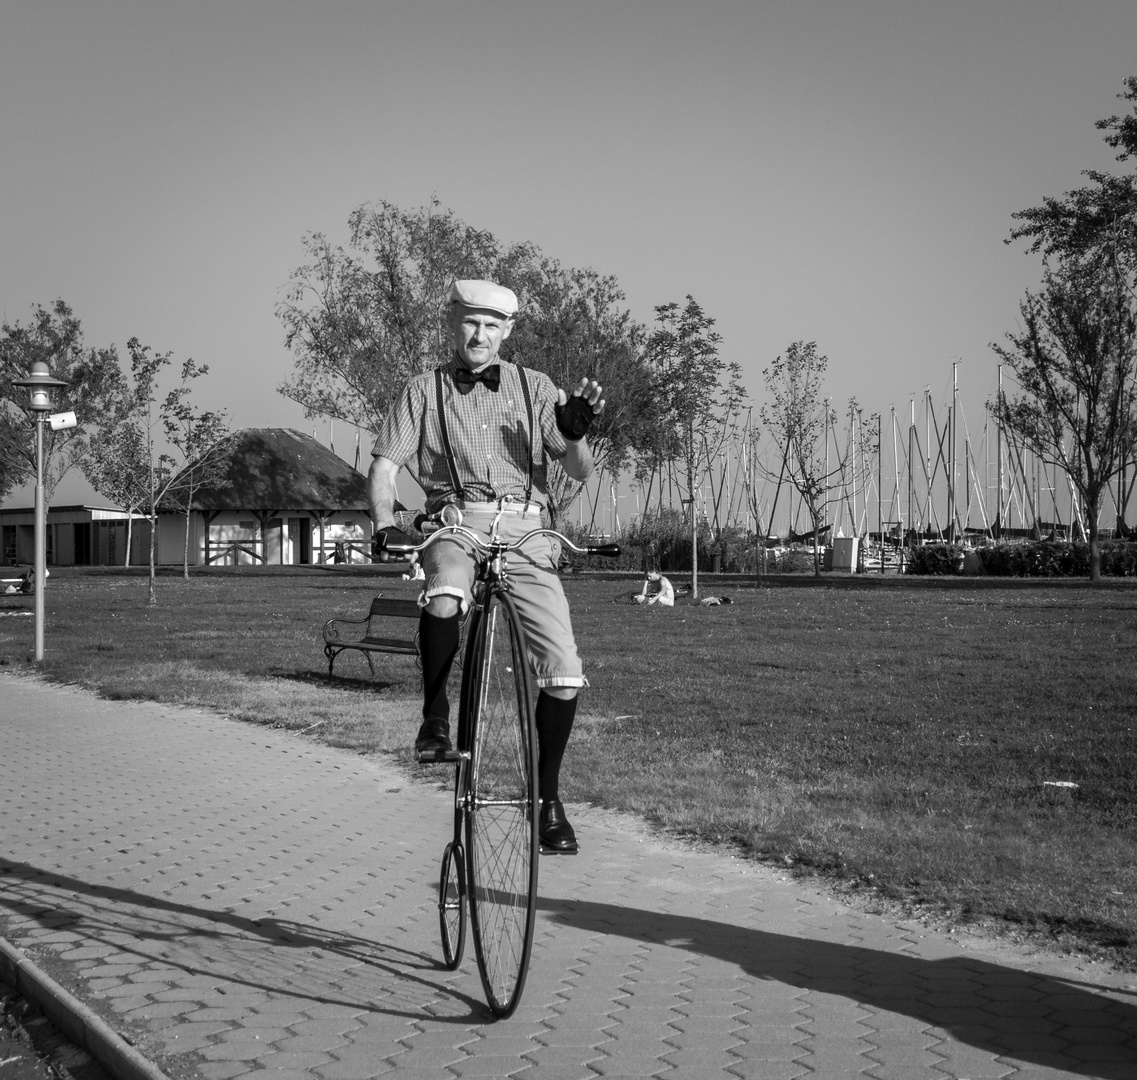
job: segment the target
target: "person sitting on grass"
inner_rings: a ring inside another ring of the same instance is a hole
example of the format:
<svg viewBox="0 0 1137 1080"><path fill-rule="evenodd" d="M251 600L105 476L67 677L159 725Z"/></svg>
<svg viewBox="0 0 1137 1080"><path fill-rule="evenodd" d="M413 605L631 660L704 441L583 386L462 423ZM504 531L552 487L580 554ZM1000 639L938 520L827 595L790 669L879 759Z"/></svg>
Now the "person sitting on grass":
<svg viewBox="0 0 1137 1080"><path fill-rule="evenodd" d="M633 597L634 602L641 604L647 603L648 605L659 604L666 607L674 607L675 599L674 589L669 580L658 571L649 571L646 576L640 594Z"/></svg>
<svg viewBox="0 0 1137 1080"><path fill-rule="evenodd" d="M20 583L18 591L24 594L33 594L36 590L36 572L34 567L29 567L22 577ZM50 575L50 571L45 570L45 577Z"/></svg>

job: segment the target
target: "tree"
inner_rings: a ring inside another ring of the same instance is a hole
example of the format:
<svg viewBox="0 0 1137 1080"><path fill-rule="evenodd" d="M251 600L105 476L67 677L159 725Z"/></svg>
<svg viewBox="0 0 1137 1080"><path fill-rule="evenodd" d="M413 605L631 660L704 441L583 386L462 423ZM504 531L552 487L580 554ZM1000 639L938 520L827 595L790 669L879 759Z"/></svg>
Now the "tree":
<svg viewBox="0 0 1137 1080"><path fill-rule="evenodd" d="M43 481L47 505L62 477L87 457L91 436L108 420L122 376L116 349L84 348L80 323L69 306L60 298L48 309L36 304L31 321L26 325L4 322L0 328L0 498L15 485L26 482L35 475L36 459L32 425L34 421L26 388L12 386L12 380L26 378L34 361L46 361L52 376L68 383L60 395L59 412L66 406L76 413L77 427L57 432L45 425Z"/></svg>
<svg viewBox="0 0 1137 1080"><path fill-rule="evenodd" d="M813 532L814 572L819 577L821 569L819 534L830 491L839 486L845 462L837 455L831 467L825 446L837 415L822 391L822 377L828 365L828 357L818 354L815 342L798 341L791 344L762 374L772 403L761 408L759 417L782 451L781 473L799 493L807 507ZM850 411L855 412L855 402L850 402Z"/></svg>
<svg viewBox="0 0 1137 1080"><path fill-rule="evenodd" d="M208 372L208 367L188 360L182 365L180 383L162 397L159 383L161 374L172 362L172 353L157 353L133 336L126 345L130 356L130 378L121 377L114 409L115 423L100 434L91 457L93 470L87 475L93 484L107 482L117 485L133 499L142 498L134 505L144 507L150 522L148 604L156 604L156 548L158 513L166 499L196 488L203 480L193 481L195 469L205 469L220 456L226 425L224 414L194 411L190 403L191 383ZM117 452L125 457L108 470L105 463ZM160 434L167 440L163 450L159 442Z"/></svg>
<svg viewBox="0 0 1137 1080"><path fill-rule="evenodd" d="M1042 204L1011 215L1019 222L1006 241L1028 240L1027 252L1042 255L1048 268L1055 262L1095 274L1109 291L1123 290L1132 301L1137 301L1137 170L1131 167L1137 160L1137 75L1126 78L1118 99L1131 106L1125 114L1109 116L1095 123L1108 146L1117 151L1116 161L1132 164L1129 170L1118 174L1097 170L1083 171L1090 182L1059 197L1046 197ZM1133 447L1128 448L1119 465L1116 503L1118 531L1125 536L1129 531L1124 517L1133 481L1126 482L1126 473L1137 461Z"/></svg>
<svg viewBox="0 0 1137 1080"><path fill-rule="evenodd" d="M310 261L292 274L290 288L276 312L286 327L285 343L295 356L294 376L278 390L304 407L307 416L329 416L376 432L399 390L409 377L434 367L444 355L443 301L452 279L492 277L501 263L526 257L526 249L505 252L492 234L470 227L432 200L429 206L407 212L386 201L360 207L349 216L349 248L335 247L320 233L309 234L302 240Z"/></svg>
<svg viewBox="0 0 1137 1080"><path fill-rule="evenodd" d="M1098 260L1065 259L1046 273L1041 291L1027 294L1020 307L1023 330L1006 334L1009 346L991 346L1011 368L1023 393L1011 398L1001 393L993 408L999 422L1017 434L1040 458L1063 469L1082 503L1090 552L1091 580L1100 581L1099 517L1108 485L1137 449L1137 416L1134 411L1137 364L1137 311L1128 285L1115 267Z"/></svg>
<svg viewBox="0 0 1137 1080"><path fill-rule="evenodd" d="M1091 183L1057 197L1046 197L1041 205L1011 215L1022 224L1012 229L1007 244L1023 238L1029 241L1028 252L1042 254L1046 260L1058 260L1101 271L1110 268L1132 297L1137 285L1137 171L1116 175L1098 170L1083 170ZM1117 97L1134 105L1131 114L1123 116L1113 115L1097 122L1096 128L1108 132L1104 140L1111 148L1121 151L1115 157L1120 162L1137 161L1137 75L1125 79L1125 90Z"/></svg>
<svg viewBox="0 0 1137 1080"><path fill-rule="evenodd" d="M398 391L408 379L446 360L445 300L449 286L455 278L490 278L515 290L522 310L516 329L502 350L502 357L546 373L560 386L571 387L586 373L605 385L606 410L589 434L597 464L620 466L636 439L648 382L643 360L644 331L623 307L624 298L614 279L590 270L567 269L528 243L504 245L488 231L471 227L433 200L427 207L406 211L387 202L358 208L349 218L350 240L347 249L331 245L322 234L311 234L303 241L310 261L293 273L285 302L276 309L295 359L293 377L278 389L304 407L307 416L328 416L377 432ZM565 510L580 488L552 464L550 474L554 511Z"/></svg>
<svg viewBox="0 0 1137 1080"><path fill-rule="evenodd" d="M192 515L195 495L204 485L220 490L231 485L228 475L233 445L227 416L222 412L195 409L190 400L190 382L208 373L208 365L197 365L189 358L182 366L180 385L169 393L163 403L162 416L167 442L177 451L185 465L168 486L166 496L184 511L183 578L189 579L189 551Z"/></svg>
<svg viewBox="0 0 1137 1080"><path fill-rule="evenodd" d="M23 470L20 461L20 441L26 437L23 421L7 409L0 409L0 502L4 501L8 494L20 481L23 475Z"/></svg>
<svg viewBox="0 0 1137 1080"><path fill-rule="evenodd" d="M655 307L657 326L648 341L647 354L658 421L653 442L647 446L648 462L657 466L677 467L675 478L691 511L693 595L697 597L697 522L696 493L711 462L716 458L727 437L731 421L736 417L744 399L740 365L723 361L719 355L721 336L713 330L714 321L689 294L684 308L673 302Z"/></svg>
<svg viewBox="0 0 1137 1080"><path fill-rule="evenodd" d="M134 514L145 506L150 490L150 476L147 464L145 437L138 423L124 419L91 439L89 453L82 466L84 474L94 489L114 504L127 511L127 529L123 566L130 566Z"/></svg>
<svg viewBox="0 0 1137 1080"><path fill-rule="evenodd" d="M597 467L618 470L626 465L632 452L647 438L649 410L644 407L651 394L650 373L645 358L646 331L623 306L625 298L615 279L590 269L567 269L551 258L533 258L502 273L503 281L518 293L524 314L502 348L501 357L547 374L556 386L570 390L585 376L596 379L604 388L606 409L595 421L588 437ZM568 508L578 495L581 485L567 476L555 462L550 462L550 496L556 514Z"/></svg>

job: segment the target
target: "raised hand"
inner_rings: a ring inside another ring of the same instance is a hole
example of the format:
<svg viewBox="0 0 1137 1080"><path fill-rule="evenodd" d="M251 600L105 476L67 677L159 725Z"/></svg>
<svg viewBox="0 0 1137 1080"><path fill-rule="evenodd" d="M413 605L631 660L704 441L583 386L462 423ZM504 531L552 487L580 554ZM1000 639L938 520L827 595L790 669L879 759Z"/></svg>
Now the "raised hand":
<svg viewBox="0 0 1137 1080"><path fill-rule="evenodd" d="M557 426L566 439L577 442L586 435L593 420L603 411L605 404L600 383L583 376L579 383L569 396L563 389L558 389L558 402L555 408Z"/></svg>

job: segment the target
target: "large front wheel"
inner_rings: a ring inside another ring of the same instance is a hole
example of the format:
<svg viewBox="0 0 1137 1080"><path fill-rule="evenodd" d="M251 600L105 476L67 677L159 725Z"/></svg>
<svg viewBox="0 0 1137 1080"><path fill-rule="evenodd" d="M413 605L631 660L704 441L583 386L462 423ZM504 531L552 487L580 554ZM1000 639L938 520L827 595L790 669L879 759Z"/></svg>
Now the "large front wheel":
<svg viewBox="0 0 1137 1080"><path fill-rule="evenodd" d="M498 1018L509 1016L518 1005L524 985L533 941L538 871L538 830L537 751L524 632L510 595L491 590L477 621L466 674L473 752L466 824L466 849L472 931L480 975L489 1005Z"/></svg>

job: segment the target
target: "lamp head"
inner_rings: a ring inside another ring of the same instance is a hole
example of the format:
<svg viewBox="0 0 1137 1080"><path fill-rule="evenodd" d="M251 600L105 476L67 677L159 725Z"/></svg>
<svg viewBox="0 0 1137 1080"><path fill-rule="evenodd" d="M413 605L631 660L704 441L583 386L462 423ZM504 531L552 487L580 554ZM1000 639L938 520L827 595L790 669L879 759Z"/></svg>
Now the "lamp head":
<svg viewBox="0 0 1137 1080"><path fill-rule="evenodd" d="M47 363L41 360L37 360L32 364L29 376L25 379L12 381L13 386L27 386L30 390L30 401L29 406L32 411L42 415L51 411L51 406L49 398L50 389L57 387L64 387L68 385L65 381L52 378Z"/></svg>

